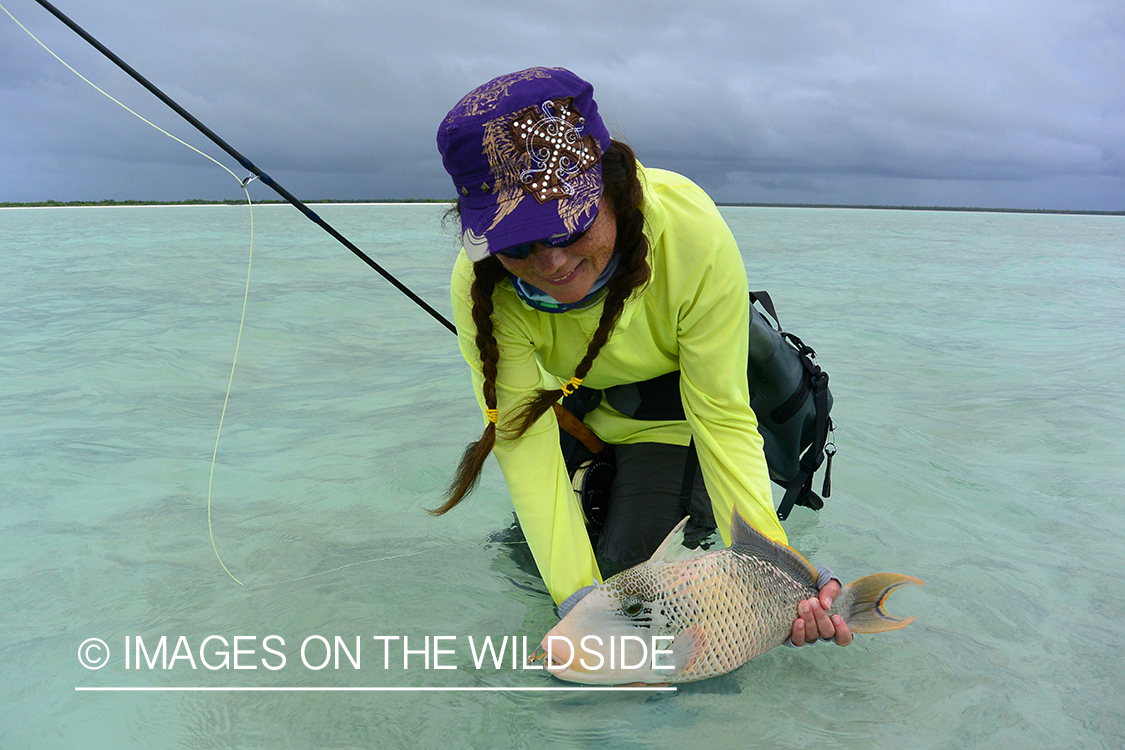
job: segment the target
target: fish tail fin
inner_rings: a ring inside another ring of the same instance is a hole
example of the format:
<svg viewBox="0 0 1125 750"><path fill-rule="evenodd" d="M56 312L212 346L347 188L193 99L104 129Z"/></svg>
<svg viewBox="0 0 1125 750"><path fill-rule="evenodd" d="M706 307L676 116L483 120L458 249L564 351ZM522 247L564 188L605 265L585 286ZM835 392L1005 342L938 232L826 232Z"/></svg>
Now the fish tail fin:
<svg viewBox="0 0 1125 750"><path fill-rule="evenodd" d="M878 633L904 628L913 621L915 617L901 618L891 616L884 610L883 606L890 594L900 587L907 585L923 585L923 581L910 576L892 573L879 573L860 578L844 586L831 609L831 614L840 614L853 632L864 633Z"/></svg>

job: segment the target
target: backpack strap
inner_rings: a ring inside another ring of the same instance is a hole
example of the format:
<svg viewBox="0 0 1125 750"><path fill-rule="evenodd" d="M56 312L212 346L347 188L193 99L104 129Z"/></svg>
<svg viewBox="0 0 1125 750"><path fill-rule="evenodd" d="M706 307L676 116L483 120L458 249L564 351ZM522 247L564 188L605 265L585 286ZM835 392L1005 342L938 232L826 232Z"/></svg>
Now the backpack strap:
<svg viewBox="0 0 1125 750"><path fill-rule="evenodd" d="M776 328L780 331L781 325L771 297L767 291L759 291L757 292L749 292L750 301L752 306L755 302L759 303L772 318L776 325Z"/></svg>
<svg viewBox="0 0 1125 750"><path fill-rule="evenodd" d="M778 520L786 520L794 505L798 504L819 511L823 506L823 499L812 490L813 476L825 459L825 447L828 440L828 433L834 426L828 415L828 374L822 370L802 352L802 360L811 372L811 380L816 411L815 432L813 441L802 457L798 473L789 484L777 510ZM823 487L824 497L830 496L830 481L831 457L835 452L834 443L828 454L829 458Z"/></svg>
<svg viewBox="0 0 1125 750"><path fill-rule="evenodd" d="M690 507L696 475L699 468L699 460L693 436L689 443L681 486L680 497L682 507L686 509Z"/></svg>

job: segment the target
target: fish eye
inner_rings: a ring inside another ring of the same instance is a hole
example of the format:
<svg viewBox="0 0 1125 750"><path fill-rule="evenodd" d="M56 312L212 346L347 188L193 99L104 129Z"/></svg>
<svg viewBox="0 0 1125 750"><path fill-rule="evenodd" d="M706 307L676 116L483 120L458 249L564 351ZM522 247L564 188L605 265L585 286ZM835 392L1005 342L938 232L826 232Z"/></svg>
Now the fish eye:
<svg viewBox="0 0 1125 750"><path fill-rule="evenodd" d="M634 617L640 614L644 610L643 602L639 600L634 600L623 608L623 613L631 617Z"/></svg>

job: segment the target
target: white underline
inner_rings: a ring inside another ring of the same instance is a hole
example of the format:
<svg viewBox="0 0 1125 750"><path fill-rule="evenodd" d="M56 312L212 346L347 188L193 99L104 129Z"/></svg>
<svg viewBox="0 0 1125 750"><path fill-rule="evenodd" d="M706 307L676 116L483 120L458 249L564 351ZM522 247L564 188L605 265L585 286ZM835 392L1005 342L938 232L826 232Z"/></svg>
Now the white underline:
<svg viewBox="0 0 1125 750"><path fill-rule="evenodd" d="M571 687L225 687L221 686L195 687L74 687L75 692L569 692L592 691L652 691L673 692L677 690L675 686L625 687L601 686Z"/></svg>

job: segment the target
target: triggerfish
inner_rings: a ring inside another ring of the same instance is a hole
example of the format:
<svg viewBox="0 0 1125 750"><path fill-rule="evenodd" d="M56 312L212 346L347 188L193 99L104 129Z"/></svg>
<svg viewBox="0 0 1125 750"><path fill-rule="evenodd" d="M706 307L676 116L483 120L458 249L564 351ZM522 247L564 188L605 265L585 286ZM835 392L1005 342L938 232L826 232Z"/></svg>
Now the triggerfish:
<svg viewBox="0 0 1125 750"><path fill-rule="evenodd" d="M649 560L613 576L589 592L542 640L548 670L562 680L586 684L675 683L695 681L727 673L788 640L800 601L817 596L817 571L804 557L789 547L770 540L750 527L735 511L732 521L731 546L717 551L689 550L682 545L685 519L671 532ZM889 616L882 606L890 594L900 586L924 582L902 574L877 573L845 584L827 614L840 614L854 633L875 633L903 628L914 620Z"/></svg>

